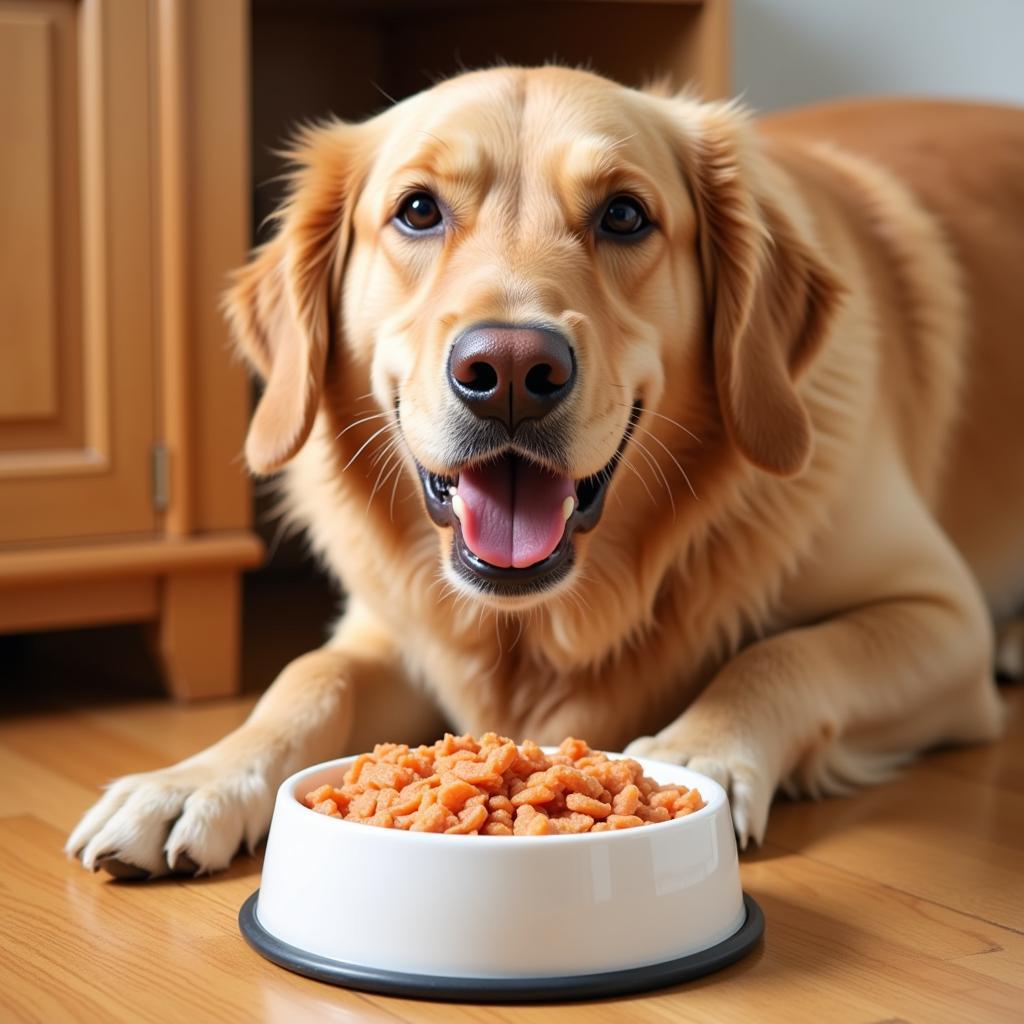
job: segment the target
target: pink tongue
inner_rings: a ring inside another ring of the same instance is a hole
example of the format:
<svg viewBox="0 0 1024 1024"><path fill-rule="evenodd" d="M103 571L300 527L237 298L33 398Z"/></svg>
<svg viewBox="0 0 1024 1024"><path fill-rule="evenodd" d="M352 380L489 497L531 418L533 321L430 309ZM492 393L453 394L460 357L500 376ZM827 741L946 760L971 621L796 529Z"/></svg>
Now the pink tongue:
<svg viewBox="0 0 1024 1024"><path fill-rule="evenodd" d="M557 476L528 462L513 457L505 457L494 462L460 471L458 494L465 504L460 519L464 542L477 557L495 566L524 568L547 558L558 544L565 529L564 500L576 496L573 479L565 474Z"/></svg>

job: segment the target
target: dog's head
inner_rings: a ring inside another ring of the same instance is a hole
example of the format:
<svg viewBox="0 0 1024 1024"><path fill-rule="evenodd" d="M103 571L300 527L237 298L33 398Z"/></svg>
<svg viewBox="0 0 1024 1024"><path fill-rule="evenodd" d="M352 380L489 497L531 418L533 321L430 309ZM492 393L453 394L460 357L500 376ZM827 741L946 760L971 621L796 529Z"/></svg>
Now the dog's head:
<svg viewBox="0 0 1024 1024"><path fill-rule="evenodd" d="M330 124L303 132L294 151L296 168L277 234L238 275L227 305L241 350L267 382L245 445L249 464L257 474L275 471L299 451L322 407L359 427L356 399L369 388L377 407L356 437L367 441L383 431L421 482L426 512L438 527L447 576L458 586L499 605L523 604L569 584L586 556L586 533L614 527L619 537L643 532L672 509L693 500L703 461L720 449L778 476L799 473L813 445L809 420L793 383L822 340L837 288L756 157L745 117L735 109L626 89L588 73L558 68L503 68L461 76L405 101L364 124ZM720 442L701 449L698 431Z"/></svg>

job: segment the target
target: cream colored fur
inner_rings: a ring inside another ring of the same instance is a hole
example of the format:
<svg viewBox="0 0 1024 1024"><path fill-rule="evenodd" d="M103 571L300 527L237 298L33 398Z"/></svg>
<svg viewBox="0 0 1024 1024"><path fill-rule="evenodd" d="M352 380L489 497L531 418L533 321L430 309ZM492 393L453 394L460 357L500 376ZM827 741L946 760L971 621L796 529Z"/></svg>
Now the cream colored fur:
<svg viewBox="0 0 1024 1024"><path fill-rule="evenodd" d="M877 781L929 745L990 739L999 732L988 580L961 553L998 522L1004 548L1024 544L1024 516L948 497L950 476L970 485L971 449L956 446L964 417L986 418L966 386L975 350L971 268L908 181L808 130L760 131L739 108L629 91L581 71L506 68L458 77L359 126L332 124L305 132L296 148L297 171L278 234L238 276L227 304L240 348L267 383L245 450L256 473L280 470L287 509L348 593L348 608L328 645L291 663L237 732L178 766L117 781L72 834L67 847L89 867L120 861L159 875L181 865L215 871L266 831L274 788L295 768L383 740L427 740L444 727L555 742L573 733L596 745L690 764L728 786L740 841L762 840L775 789L821 796ZM474 322L536 320L557 324L572 339L582 373L574 407L573 476L594 474L613 456L636 398L646 410L613 480L603 518L592 534L577 537L577 569L553 594L511 601L476 593L448 568L449 533L429 524L410 456L443 473L454 402L442 377L450 339ZM659 227L646 243L613 251L590 240L585 212L618 189L643 195ZM389 210L412 187L441 190L458 213L458 241L410 242L389 226ZM1009 458L1013 441L980 425L988 459ZM1011 135L1024 137L1021 113L990 114ZM1024 249L1024 222L1007 217L1002 227Z"/></svg>

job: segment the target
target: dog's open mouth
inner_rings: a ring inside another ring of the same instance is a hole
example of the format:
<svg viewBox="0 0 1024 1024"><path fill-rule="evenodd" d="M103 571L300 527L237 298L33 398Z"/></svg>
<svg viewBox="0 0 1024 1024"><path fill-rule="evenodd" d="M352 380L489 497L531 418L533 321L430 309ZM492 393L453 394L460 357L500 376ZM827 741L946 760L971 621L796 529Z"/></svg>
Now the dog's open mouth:
<svg viewBox="0 0 1024 1024"><path fill-rule="evenodd" d="M616 453L601 472L577 481L569 475L556 473L515 452L508 451L486 461L463 467L456 476L440 476L418 466L429 513L435 524L454 528L452 566L469 582L486 591L513 597L550 588L566 576L573 563L572 534L593 529L601 518L606 491L642 409L638 402L632 409L628 425Z"/></svg>

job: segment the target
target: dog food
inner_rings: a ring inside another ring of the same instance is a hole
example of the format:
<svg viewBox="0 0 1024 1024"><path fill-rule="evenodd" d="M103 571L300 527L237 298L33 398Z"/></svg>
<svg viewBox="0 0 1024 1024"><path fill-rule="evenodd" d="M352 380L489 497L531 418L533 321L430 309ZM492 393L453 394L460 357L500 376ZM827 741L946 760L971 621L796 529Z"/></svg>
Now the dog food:
<svg viewBox="0 0 1024 1024"><path fill-rule="evenodd" d="M555 753L547 754L529 739L520 746L510 739L489 732L481 737L448 735L431 746L410 747L391 743L377 745L371 754L359 755L345 774L340 789L327 784L306 795L305 805L318 813L364 824L422 832L501 836L546 835L610 831L669 821L689 814L705 806L698 790L679 785L661 785L643 774L640 764L630 758L611 759L576 738L566 738Z"/></svg>

